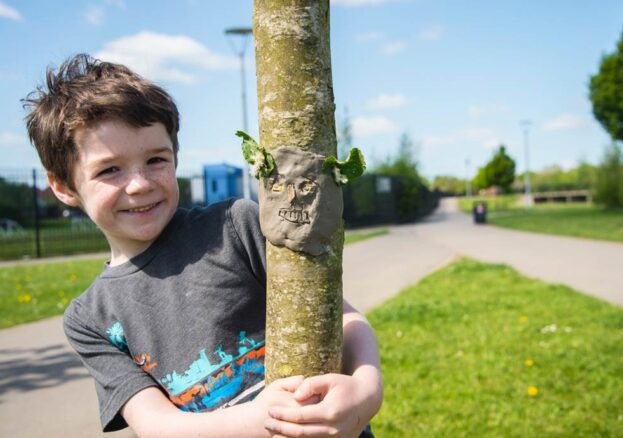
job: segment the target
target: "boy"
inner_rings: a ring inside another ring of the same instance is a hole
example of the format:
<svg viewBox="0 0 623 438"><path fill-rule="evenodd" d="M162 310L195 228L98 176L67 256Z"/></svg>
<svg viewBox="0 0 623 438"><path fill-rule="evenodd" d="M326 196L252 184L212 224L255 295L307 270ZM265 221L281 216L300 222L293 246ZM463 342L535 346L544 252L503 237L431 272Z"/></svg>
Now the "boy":
<svg viewBox="0 0 623 438"><path fill-rule="evenodd" d="M66 309L64 323L66 335L95 380L104 432L130 427L140 436L206 436L215 437L322 436L357 437L380 407L382 396L377 346L367 321L345 302L344 307L344 375L331 374L304 379L300 376L279 380L264 388L265 245L259 229L257 206L249 201L229 201L201 209L178 209L178 188L175 173L177 163L179 116L175 104L166 92L121 65L96 61L79 54L47 74L47 89L40 87L24 101L30 112L27 118L28 133L48 173L49 186L63 203L82 208L104 233L111 250L110 260L92 285ZM367 428L361 436L371 436Z"/></svg>

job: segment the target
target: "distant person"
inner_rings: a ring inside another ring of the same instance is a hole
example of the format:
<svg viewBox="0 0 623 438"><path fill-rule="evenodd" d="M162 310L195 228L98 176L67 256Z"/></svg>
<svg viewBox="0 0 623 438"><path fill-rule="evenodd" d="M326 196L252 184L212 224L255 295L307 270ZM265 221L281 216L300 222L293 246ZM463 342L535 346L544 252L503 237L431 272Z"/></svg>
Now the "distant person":
<svg viewBox="0 0 623 438"><path fill-rule="evenodd" d="M68 206L79 207L100 227L110 246L110 259L92 285L66 309L64 321L65 334L95 380L103 431L113 431L129 426L140 436L224 436L239 437L300 436L372 436L366 424L379 409L382 398L378 351L370 324L348 304L344 302L344 323L355 321L344 334L344 375L332 374L305 379L301 376L279 380L264 388L265 281L265 243L259 227L257 205L249 200L228 201L190 210L178 208L177 166L179 115L172 98L162 89L121 65L99 61L79 54L47 73L47 87L39 87L25 99L28 133L48 174L49 184L56 196Z"/></svg>

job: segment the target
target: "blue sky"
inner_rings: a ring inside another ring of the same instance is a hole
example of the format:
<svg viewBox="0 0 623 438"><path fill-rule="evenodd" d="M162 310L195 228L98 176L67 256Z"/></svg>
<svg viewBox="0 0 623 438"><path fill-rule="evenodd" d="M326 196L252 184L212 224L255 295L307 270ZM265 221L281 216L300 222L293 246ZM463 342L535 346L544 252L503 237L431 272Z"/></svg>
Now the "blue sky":
<svg viewBox="0 0 623 438"><path fill-rule="evenodd" d="M586 1L574 0L523 1L365 0L331 0L333 77L339 127L347 108L353 126L355 145L362 148L369 161L380 160L395 151L401 134L406 131L414 141L422 171L428 178L441 174L466 175L466 159L473 173L490 158L495 147L504 142L521 171L525 165L520 120L531 119L530 138L531 168L540 169L550 164L572 167L581 159L597 163L610 139L592 116L587 87L590 75L596 73L601 55L613 51L623 29L623 2L619 0ZM242 125L238 63L223 30L230 26L251 26L252 0L213 1L69 0L63 2L0 0L0 169L37 167L37 156L28 143L23 120L25 113L19 101L42 81L47 65L56 66L73 53L86 52L107 60L123 62L163 86L174 96L182 116L180 136L180 172L198 172L203 164L219 162L242 164L238 138L233 135ZM257 136L256 97L253 45L249 42L246 61L250 134Z"/></svg>

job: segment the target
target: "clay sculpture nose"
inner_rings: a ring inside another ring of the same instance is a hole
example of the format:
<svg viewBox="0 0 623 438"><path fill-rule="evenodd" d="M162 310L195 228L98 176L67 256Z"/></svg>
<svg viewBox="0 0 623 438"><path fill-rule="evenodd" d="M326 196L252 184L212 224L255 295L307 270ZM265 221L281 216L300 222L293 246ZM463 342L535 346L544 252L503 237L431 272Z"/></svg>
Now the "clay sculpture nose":
<svg viewBox="0 0 623 438"><path fill-rule="evenodd" d="M288 184L287 187L287 193L288 201L291 203L293 203L296 198L296 192L295 188L293 184Z"/></svg>

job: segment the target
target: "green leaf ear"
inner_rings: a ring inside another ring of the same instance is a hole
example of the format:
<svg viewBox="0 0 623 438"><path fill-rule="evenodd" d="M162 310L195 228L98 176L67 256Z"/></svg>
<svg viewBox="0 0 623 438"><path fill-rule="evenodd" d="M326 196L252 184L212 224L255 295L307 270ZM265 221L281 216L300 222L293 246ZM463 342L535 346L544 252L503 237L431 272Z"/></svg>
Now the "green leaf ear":
<svg viewBox="0 0 623 438"><path fill-rule="evenodd" d="M258 179L261 177L268 177L274 169L274 160L271 154L262 147L249 135L242 131L237 131L235 135L242 138L242 144L241 146L244 158L252 167L252 174Z"/></svg>
<svg viewBox="0 0 623 438"><path fill-rule="evenodd" d="M345 160L341 161L331 155L326 158L321 169L324 173L332 176L337 185L344 185L363 174L366 167L365 159L361 151L357 148L352 148Z"/></svg>

